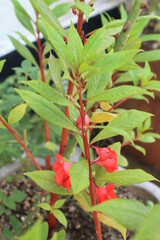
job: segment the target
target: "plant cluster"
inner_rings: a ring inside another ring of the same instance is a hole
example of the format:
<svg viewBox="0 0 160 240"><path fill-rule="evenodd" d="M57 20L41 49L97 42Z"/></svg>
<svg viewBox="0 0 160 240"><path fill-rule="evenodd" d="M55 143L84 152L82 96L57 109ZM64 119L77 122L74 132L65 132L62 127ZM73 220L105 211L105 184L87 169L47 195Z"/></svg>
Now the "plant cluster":
<svg viewBox="0 0 160 240"><path fill-rule="evenodd" d="M39 64L28 48L10 36L11 41L19 53L32 64L27 71L22 67L25 78L21 81L20 89L15 89L23 102L11 110L7 120L0 116L0 127L9 131L32 161L38 171L24 173L40 187L51 194L51 201L40 203L39 207L49 211L48 224L38 221L31 230L19 239L29 239L34 233L34 239L61 239L65 239L65 230L55 233L55 218L67 228L67 221L60 208L66 199L57 200L59 195L64 197L73 196L84 210L93 215L97 240L101 240L101 222L119 230L125 240L127 229L136 232L134 240L157 239L159 232L158 228L148 229L150 223L158 224L158 218L157 213L160 209L159 203L152 209L135 200L120 199L114 192L114 186L127 186L157 179L151 175L139 169L118 171L118 166L127 166L127 161L121 153L121 148L129 144L141 152L145 153L144 149L137 144L138 141L149 143L154 142L156 138L160 138L159 134L153 133L151 127L151 120L152 114L134 109L127 110L122 107L122 103L130 99L148 101L148 97L154 98L153 90L160 91L160 83L155 79L147 61L154 61L159 59L159 50L144 52L140 49L142 43L145 39L142 34L144 28L152 17L159 20L159 16L139 16L140 10L146 6L146 1L136 0L128 16L123 7L121 7L122 20L114 20L109 17L102 16L103 26L86 35L82 30L84 19L88 20L90 14L94 9L94 1L87 2L75 0L74 4L59 5L52 10L49 6L54 0L30 0L35 12L36 20L35 22L22 7L17 0L12 0L17 18L26 29L36 37L37 47L28 41L22 34L17 33L27 45L36 51L39 59ZM30 116L37 114L44 122L45 141L51 150L54 146L50 136L56 133L58 126L61 130L60 147L56 155L57 160L53 164L52 168L50 158L51 154L47 153L45 170L39 165L26 143L14 128L14 123L20 123L28 110ZM77 29L71 21L70 29L64 30L58 19L65 12L70 8L78 18ZM73 163L70 159L77 143L81 149L82 153L80 159ZM120 142L108 143L106 140L120 135L124 139ZM40 32L44 35L45 43L41 44ZM136 62L145 62L145 67L141 68ZM22 69L15 69L21 73ZM45 55L50 51L50 56ZM37 76L35 81L35 72Z"/></svg>

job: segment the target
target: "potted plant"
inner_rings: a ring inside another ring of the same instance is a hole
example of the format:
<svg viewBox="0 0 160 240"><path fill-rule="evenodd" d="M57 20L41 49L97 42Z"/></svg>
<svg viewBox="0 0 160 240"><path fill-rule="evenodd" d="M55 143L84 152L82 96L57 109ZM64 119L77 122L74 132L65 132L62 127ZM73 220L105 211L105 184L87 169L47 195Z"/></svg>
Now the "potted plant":
<svg viewBox="0 0 160 240"><path fill-rule="evenodd" d="M158 134L153 133L150 128L150 120L152 114L134 109L126 110L120 108L121 104L130 98L143 99L147 96L154 97L152 90L159 88L159 82L149 79L145 68L143 80L139 83L132 85L123 84L116 87L117 76L127 73L132 70L141 70L136 62L146 58L147 53L141 52L139 37L146 23L153 16L139 16L140 9L146 7L146 1L136 0L133 5L132 9L126 20L115 20L107 22L103 27L85 36L82 30L84 18L88 21L89 14L93 11L94 2L75 1L72 10L78 17L77 30L72 23L68 31L64 31L55 15L48 6L49 2L41 0L31 0L37 19L35 24L36 28L36 35L32 23L32 19L20 5L17 0L13 0L17 16L23 25L37 37L39 65L27 48L19 43L12 36L10 38L16 49L38 69L39 76L38 80L28 79L30 81L22 81L22 89L15 89L24 102L12 109L7 120L0 116L1 126L10 132L26 153L38 170L25 173L25 175L32 179L38 186L51 194L50 202L40 202L38 206L49 212L48 223L37 222L36 226L19 239L28 239L36 230L36 238L40 239L44 236L49 239L65 239L65 230L55 233L55 217L67 228L67 222L65 216L59 209L64 203L65 197L72 195L86 211L92 213L94 222L97 240L102 240L100 221L121 231L125 240L126 237L126 229L136 232L135 239L144 239L148 233L147 225L152 218L157 219L158 205L152 209L137 201L118 198L114 190L116 185L127 186L157 179L151 175L139 169L118 171L118 165L126 165L126 160L121 154L121 147L131 143L137 150L144 151L134 141L140 138L144 140L148 137L159 138ZM55 154L58 161L54 161L52 170L49 153L46 157L46 166L44 171L31 152L12 125L23 118L28 107L44 120L46 144L51 144L50 137L50 127L49 123L58 126L62 129L59 153ZM78 142L83 154L76 163L71 162L70 157ZM119 135L123 136L123 141L102 146L101 141ZM44 50L40 40L40 30L47 41ZM45 71L47 64L55 86L50 86L50 78ZM157 239L158 229L154 232L149 228L152 239ZM48 49L53 50L56 56L51 52L48 60L45 55ZM67 90L62 83L68 82ZM58 199L58 195L63 196L63 199ZM23 40L28 44L26 39L22 36ZM138 238L143 234L144 238Z"/></svg>

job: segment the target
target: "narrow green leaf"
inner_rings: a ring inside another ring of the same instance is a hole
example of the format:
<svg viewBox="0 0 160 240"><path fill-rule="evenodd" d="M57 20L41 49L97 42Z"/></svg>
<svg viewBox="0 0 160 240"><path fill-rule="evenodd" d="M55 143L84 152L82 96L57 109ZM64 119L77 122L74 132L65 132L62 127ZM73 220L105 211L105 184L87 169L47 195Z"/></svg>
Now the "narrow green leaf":
<svg viewBox="0 0 160 240"><path fill-rule="evenodd" d="M82 54L82 64L85 60L85 62L89 62L95 54L96 53L97 53L102 43L104 36L104 28L101 28L98 30L93 34L89 37L85 45L81 54Z"/></svg>
<svg viewBox="0 0 160 240"><path fill-rule="evenodd" d="M41 236L41 240L45 240L49 237L48 236L49 227L47 222L43 222L41 229L42 235Z"/></svg>
<svg viewBox="0 0 160 240"><path fill-rule="evenodd" d="M70 56L73 60L75 67L79 68L78 67L81 59L82 50L83 52L83 47L81 39L79 35L72 22L71 21L71 25L69 31L67 47L69 51L71 56Z"/></svg>
<svg viewBox="0 0 160 240"><path fill-rule="evenodd" d="M122 20L126 20L127 18L127 13L123 4L123 2L120 6L120 10L121 18Z"/></svg>
<svg viewBox="0 0 160 240"><path fill-rule="evenodd" d="M57 89L58 90L62 93L64 92L62 84L61 71L60 67L61 65L60 60L55 58L52 54L50 54L49 61L49 68L51 76L54 82L55 86Z"/></svg>
<svg viewBox="0 0 160 240"><path fill-rule="evenodd" d="M12 226L16 233L17 230L18 231L21 226L22 223L14 216L10 216L9 220Z"/></svg>
<svg viewBox="0 0 160 240"><path fill-rule="evenodd" d="M13 37L11 36L9 36L10 39L12 43L16 49L18 53L24 57L24 58L28 60L32 63L34 64L32 65L38 66L38 65L35 59L29 50L17 40Z"/></svg>
<svg viewBox="0 0 160 240"><path fill-rule="evenodd" d="M65 216L62 211L55 209L53 210L52 211L52 212L58 221L64 226L65 226L66 229L67 227L67 221Z"/></svg>
<svg viewBox="0 0 160 240"><path fill-rule="evenodd" d="M51 211L52 209L52 207L47 203L41 203L37 204L37 206L47 211Z"/></svg>
<svg viewBox="0 0 160 240"><path fill-rule="evenodd" d="M48 192L50 192L62 195L68 195L67 189L66 189L62 187L58 186L54 180L55 175L54 171L51 171L43 170L41 171L35 171L27 173L25 173L25 175L32 179L37 185ZM70 190L70 195L71 193L71 188Z"/></svg>
<svg viewBox="0 0 160 240"><path fill-rule="evenodd" d="M160 81L156 80L152 80L148 82L147 85L144 85L144 88L148 90L151 90L160 91Z"/></svg>
<svg viewBox="0 0 160 240"><path fill-rule="evenodd" d="M70 10L72 3L61 3L63 4L59 4L55 7L54 8L52 11L53 11L54 15L58 18L64 15Z"/></svg>
<svg viewBox="0 0 160 240"><path fill-rule="evenodd" d="M15 13L18 19L23 26L30 32L34 35L35 35L34 29L31 22L32 19L31 18L26 11L22 6L17 0L11 0L14 6Z"/></svg>
<svg viewBox="0 0 160 240"><path fill-rule="evenodd" d="M112 183L119 186L127 186L135 184L138 184L149 181L158 181L158 179L157 179L151 175L140 169L137 169L133 170L128 170L118 171L111 173L107 173L103 175L99 176L98 180L110 183Z"/></svg>
<svg viewBox="0 0 160 240"><path fill-rule="evenodd" d="M70 56L70 52L68 47L67 49L67 46L64 41L64 39L49 23L45 21L41 21L41 24L45 30L48 38L48 40L58 56L64 63L68 66L72 68L74 65L73 59Z"/></svg>
<svg viewBox="0 0 160 240"><path fill-rule="evenodd" d="M51 240L65 240L65 232L66 231L62 230L58 232L55 232Z"/></svg>
<svg viewBox="0 0 160 240"><path fill-rule="evenodd" d="M159 240L160 232L159 224L160 220L160 204L157 204L153 209L151 212L143 222L141 226L139 228L133 240L151 240L149 239L155 240Z"/></svg>
<svg viewBox="0 0 160 240"><path fill-rule="evenodd" d="M35 222L37 223L35 223L25 232L26 233L19 237L21 238L18 239L23 240L28 240L33 238L34 235L34 240L43 240L41 239L42 235L42 219L40 219Z"/></svg>
<svg viewBox="0 0 160 240"><path fill-rule="evenodd" d="M65 36L65 32L63 28L53 12L47 5L43 0L30 0L32 4L38 11L41 15L48 23L52 25L52 27L56 29L62 36Z"/></svg>
<svg viewBox="0 0 160 240"><path fill-rule="evenodd" d="M152 50L143 52L138 54L138 55L135 56L133 60L136 62L144 62L146 61L151 62L155 61L160 60L160 50L158 49L159 50L155 49L157 50Z"/></svg>
<svg viewBox="0 0 160 240"><path fill-rule="evenodd" d="M139 87L133 86L124 85L122 86L117 87L109 89L108 89L88 99L88 101L91 101L92 103L92 104L97 101L105 101L112 104L121 100L125 98L130 97L130 98L135 95L143 94L151 96L153 96L153 94L147 91L146 90Z"/></svg>
<svg viewBox="0 0 160 240"><path fill-rule="evenodd" d="M31 81L25 81L24 83L28 85L41 95L46 99L49 100L54 103L59 104L57 105L68 106L73 105L73 103L71 103L68 99L63 96L57 91L52 87L47 84L42 82L43 81L33 80Z"/></svg>
<svg viewBox="0 0 160 240"><path fill-rule="evenodd" d="M119 223L128 229L132 231L135 231L139 229L139 227L145 219L149 214L151 210L151 209L146 207L146 206L139 202L134 200L122 199L118 199L116 200L110 200L98 205L91 208L91 211L96 211L101 212L107 216L112 218L116 220Z"/></svg>
<svg viewBox="0 0 160 240"><path fill-rule="evenodd" d="M118 135L118 132L113 133L113 132L112 128L116 128L127 131L131 130L143 123L146 119L152 116L153 115L149 113L136 110L129 110L122 113L117 117L112 120L91 142L91 144L92 144L97 141ZM111 130L110 128L111 126Z"/></svg>
<svg viewBox="0 0 160 240"><path fill-rule="evenodd" d="M134 148L142 153L143 153L144 157L146 155L146 151L145 148L142 147L136 144L133 145Z"/></svg>
<svg viewBox="0 0 160 240"><path fill-rule="evenodd" d="M27 104L23 104L25 103L21 104L12 109L10 113L9 114L8 119L8 123L11 124L15 123L21 120L24 116L26 112Z"/></svg>
<svg viewBox="0 0 160 240"><path fill-rule="evenodd" d="M160 34L146 34L141 37L141 38L143 42L146 41L159 41L160 39Z"/></svg>
<svg viewBox="0 0 160 240"><path fill-rule="evenodd" d="M112 75L113 74L109 72L105 74L101 74L94 76L94 75L89 79L88 84L87 98L93 97L94 96L104 91L110 80Z"/></svg>
<svg viewBox="0 0 160 240"><path fill-rule="evenodd" d="M6 60L1 60L0 63L0 72L1 72L3 67Z"/></svg>
<svg viewBox="0 0 160 240"><path fill-rule="evenodd" d="M16 32L26 44L27 45L36 51L37 51L37 49L35 45L30 41L22 34L20 32Z"/></svg>
<svg viewBox="0 0 160 240"><path fill-rule="evenodd" d="M78 132L76 131L78 131L76 127L65 115L59 108L41 96L35 93L29 91L23 90L17 90L16 88L16 90L23 99L38 115L52 123L59 126L64 127L70 130Z"/></svg>
<svg viewBox="0 0 160 240"><path fill-rule="evenodd" d="M86 18L86 20L88 23L88 19L91 12L95 10L87 3L83 2L75 1L76 2L75 7L76 8L84 13L84 14Z"/></svg>
<svg viewBox="0 0 160 240"><path fill-rule="evenodd" d="M3 204L7 207L12 210L16 210L16 204L14 200L10 197L6 197L5 200L4 202L3 200Z"/></svg>
<svg viewBox="0 0 160 240"><path fill-rule="evenodd" d="M71 181L71 185L73 190L73 194L77 194L89 186L89 173L88 164L86 160L85 160L78 162L72 165L69 170L69 173Z"/></svg>
<svg viewBox="0 0 160 240"><path fill-rule="evenodd" d="M57 200L53 207L54 209L56 208L60 208L65 204L63 203L67 200L65 199L59 199L61 200Z"/></svg>

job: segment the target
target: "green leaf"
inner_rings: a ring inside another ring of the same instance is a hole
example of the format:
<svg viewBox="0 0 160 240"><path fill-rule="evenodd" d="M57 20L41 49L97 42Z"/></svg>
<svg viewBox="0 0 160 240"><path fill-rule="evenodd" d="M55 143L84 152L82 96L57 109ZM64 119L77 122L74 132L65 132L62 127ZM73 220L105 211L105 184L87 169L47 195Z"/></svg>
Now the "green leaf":
<svg viewBox="0 0 160 240"><path fill-rule="evenodd" d="M51 171L44 170L40 171L35 171L27 173L25 173L25 175L32 179L37 185L48 192L50 192L62 195L68 195L67 189L64 188L60 186L59 187L55 181L54 182L55 175L54 171ZM72 192L70 188L70 195L71 193Z"/></svg>
<svg viewBox="0 0 160 240"><path fill-rule="evenodd" d="M99 50L103 40L104 36L104 28L101 28L98 30L93 34L89 37L85 45L84 46L83 50L81 54L82 54L82 64L85 60L85 62L89 62L98 51Z"/></svg>
<svg viewBox="0 0 160 240"><path fill-rule="evenodd" d="M41 240L46 240L48 237L48 233L49 227L47 222L44 222L42 225L41 231L42 233Z"/></svg>
<svg viewBox="0 0 160 240"><path fill-rule="evenodd" d="M47 5L51 5L53 3L59 1L57 0L44 0L44 1Z"/></svg>
<svg viewBox="0 0 160 240"><path fill-rule="evenodd" d="M151 212L143 222L141 226L139 228L133 240L151 240L149 239L155 240L159 240L160 232L159 224L160 220L160 204L157 204L153 209Z"/></svg>
<svg viewBox="0 0 160 240"><path fill-rule="evenodd" d="M112 75L112 73L109 73L109 72L105 74L100 74L95 76L93 75L89 80L88 85L87 98L93 97L94 96L99 93L104 91L110 80Z"/></svg>
<svg viewBox="0 0 160 240"><path fill-rule="evenodd" d="M53 11L54 15L58 18L64 15L69 11L72 4L73 3L61 3L63 4L59 4L55 7L54 8L52 11Z"/></svg>
<svg viewBox="0 0 160 240"><path fill-rule="evenodd" d="M88 99L88 101L91 101L92 103L92 104L97 101L106 101L108 103L112 103L112 104L121 100L125 98L130 98L135 95L143 94L151 96L153 96L153 94L147 91L146 90L139 87L133 86L124 85L122 86L117 87L109 89L108 89Z"/></svg>
<svg viewBox="0 0 160 240"><path fill-rule="evenodd" d="M9 239L13 239L14 236L11 230L10 230L6 227L4 227L3 230L3 234L6 240L7 239L8 240Z"/></svg>
<svg viewBox="0 0 160 240"><path fill-rule="evenodd" d="M14 6L15 13L18 19L23 26L30 32L34 35L35 35L34 29L31 22L32 19L31 18L26 11L22 6L17 0L11 0Z"/></svg>
<svg viewBox="0 0 160 240"><path fill-rule="evenodd" d="M32 4L38 11L45 20L55 29L63 36L65 36L65 32L63 28L53 12L47 5L43 0L30 0Z"/></svg>
<svg viewBox="0 0 160 240"><path fill-rule="evenodd" d="M126 20L127 18L127 13L123 4L120 5L120 10L121 18L122 20Z"/></svg>
<svg viewBox="0 0 160 240"><path fill-rule="evenodd" d="M35 45L30 41L22 34L20 32L16 32L26 44L27 45L36 51L37 51L37 49Z"/></svg>
<svg viewBox="0 0 160 240"><path fill-rule="evenodd" d="M57 91L52 87L45 83L41 81L35 80L31 80L33 81L24 81L22 82L28 85L41 95L46 99L51 101L52 102L62 106L66 106L73 105L73 103L72 103L67 99L63 96Z"/></svg>
<svg viewBox="0 0 160 240"><path fill-rule="evenodd" d="M151 62L155 61L160 60L160 51L159 49L157 50L153 50L147 51L140 53L139 54L135 56L133 60L136 62L144 62L146 61Z"/></svg>
<svg viewBox="0 0 160 240"><path fill-rule="evenodd" d="M67 227L67 221L65 216L62 211L55 209L53 210L52 211L52 212L58 221L64 226L65 226L66 229Z"/></svg>
<svg viewBox="0 0 160 240"><path fill-rule="evenodd" d="M89 173L88 164L86 160L85 160L78 162L72 165L69 170L69 173L71 181L71 185L73 190L73 194L77 194L89 186Z"/></svg>
<svg viewBox="0 0 160 240"><path fill-rule="evenodd" d="M143 42L148 41L159 41L160 39L160 34L146 34L142 36L141 39Z"/></svg>
<svg viewBox="0 0 160 240"><path fill-rule="evenodd" d="M149 181L158 181L158 179L157 179L151 175L140 169L136 169L134 170L126 170L118 171L111 173L106 173L103 175L99 176L96 180L102 181L115 184L115 185L122 186L127 186L135 184L138 184Z"/></svg>
<svg viewBox="0 0 160 240"><path fill-rule="evenodd" d="M129 60L135 56L139 50L131 50L129 51L122 51L113 53L113 52L99 58L93 66L97 69L98 73L100 70L102 75L103 71L105 73L109 71L109 72L113 71L117 69L125 64L127 64Z"/></svg>
<svg viewBox="0 0 160 240"><path fill-rule="evenodd" d="M57 145L54 143L50 141L48 141L44 144L44 148L48 149L48 150L53 152L53 151L57 150Z"/></svg>
<svg viewBox="0 0 160 240"><path fill-rule="evenodd" d="M107 216L113 219L114 219L119 223L128 229L132 231L136 231L148 215L150 212L150 208L147 208L146 206L139 202L135 200L121 199L117 199L115 200L110 200L103 203L95 206L91 208L91 211L96 211L101 212Z"/></svg>
<svg viewBox="0 0 160 240"><path fill-rule="evenodd" d="M24 116L26 112L27 104L23 104L25 103L21 104L12 109L10 113L9 114L8 119L8 123L11 124L15 123L21 120Z"/></svg>
<svg viewBox="0 0 160 240"><path fill-rule="evenodd" d="M65 232L66 231L62 230L58 232L55 232L51 240L65 240Z"/></svg>
<svg viewBox="0 0 160 240"><path fill-rule="evenodd" d="M62 93L64 92L62 84L61 71L60 67L61 63L60 63L59 59L57 59L51 54L50 53L49 62L49 68L51 76L54 82L55 86L59 92L60 91Z"/></svg>
<svg viewBox="0 0 160 240"><path fill-rule="evenodd" d="M0 63L0 72L1 72L3 67L6 60L1 60Z"/></svg>
<svg viewBox="0 0 160 240"><path fill-rule="evenodd" d="M57 200L53 207L54 209L57 208L61 208L63 206L66 199L59 199L61 200Z"/></svg>
<svg viewBox="0 0 160 240"><path fill-rule="evenodd" d="M5 209L6 210L2 204L0 204L0 217L5 213Z"/></svg>
<svg viewBox="0 0 160 240"><path fill-rule="evenodd" d="M133 147L137 150L141 152L145 157L146 154L146 150L142 147L138 145L134 144Z"/></svg>
<svg viewBox="0 0 160 240"><path fill-rule="evenodd" d="M78 68L80 62L81 56L83 49L83 45L80 37L72 22L71 21L71 25L69 31L67 47L68 48L68 52L70 52L70 56L73 60L72 61L74 62L74 66Z"/></svg>
<svg viewBox="0 0 160 240"><path fill-rule="evenodd" d="M145 85L144 86L145 89L150 90L160 91L160 81L152 80L150 81Z"/></svg>
<svg viewBox="0 0 160 240"><path fill-rule="evenodd" d="M75 195L74 196L74 197L78 202L81 207L86 211L88 211L89 210L91 206L91 202L90 197L87 193L86 191L81 191L81 192Z"/></svg>
<svg viewBox="0 0 160 240"><path fill-rule="evenodd" d="M51 211L52 209L52 207L47 203L41 203L37 204L37 206L47 211Z"/></svg>
<svg viewBox="0 0 160 240"><path fill-rule="evenodd" d="M20 228L22 223L14 216L10 216L9 220L12 226L16 233Z"/></svg>
<svg viewBox="0 0 160 240"><path fill-rule="evenodd" d="M59 108L41 96L35 93L29 91L23 90L16 90L26 103L40 116L45 119L54 124L68 129L74 131L78 131L76 127L64 114Z"/></svg>
<svg viewBox="0 0 160 240"><path fill-rule="evenodd" d="M100 213L98 213L98 217L101 222L106 225L112 227L116 229L120 232L121 232L122 236L123 236L124 240L126 240L126 228L125 228L120 224L118 223L114 220L113 219L106 216Z"/></svg>
<svg viewBox="0 0 160 240"><path fill-rule="evenodd" d="M24 235L20 236L20 238L18 239L23 240L28 240L33 238L34 235L34 240L45 240L43 239L42 238L42 228L43 230L42 225L42 219L40 219L35 222L37 223L35 223L28 229Z"/></svg>
<svg viewBox="0 0 160 240"><path fill-rule="evenodd" d="M51 45L60 59L66 64L70 67L72 68L74 65L74 63L72 57L71 57L69 48L67 48L67 46L64 41L64 38L47 22L46 21L42 21L41 24L46 31L48 39Z"/></svg>
<svg viewBox="0 0 160 240"><path fill-rule="evenodd" d="M23 201L27 196L25 192L17 189L15 190L11 193L10 198L14 200L14 201L19 203Z"/></svg>
<svg viewBox="0 0 160 240"><path fill-rule="evenodd" d="M23 45L17 40L13 37L11 36L9 36L10 39L12 43L16 49L18 53L26 59L30 61L32 63L34 64L32 65L38 66L38 65L35 59L31 53L28 49L28 48Z"/></svg>
<svg viewBox="0 0 160 240"><path fill-rule="evenodd" d="M16 210L16 205L14 200L10 197L6 197L5 200L4 202L3 200L3 204L7 207L12 210Z"/></svg>
<svg viewBox="0 0 160 240"><path fill-rule="evenodd" d="M76 5L75 3L75 8L76 8L82 12L83 12L86 18L87 23L88 21L88 19L91 12L95 10L89 5L89 4L84 2L80 2L77 0L75 1Z"/></svg>
<svg viewBox="0 0 160 240"><path fill-rule="evenodd" d="M116 134L116 130L114 133L112 128L116 128L127 131L131 130L135 128L141 124L148 118L152 116L153 115L149 113L136 110L127 110L129 111L122 112L119 116L115 118L105 127L104 128L91 142L91 144L92 144L97 141L111 137L118 135L119 135L118 132ZM110 128L111 126L111 130Z"/></svg>

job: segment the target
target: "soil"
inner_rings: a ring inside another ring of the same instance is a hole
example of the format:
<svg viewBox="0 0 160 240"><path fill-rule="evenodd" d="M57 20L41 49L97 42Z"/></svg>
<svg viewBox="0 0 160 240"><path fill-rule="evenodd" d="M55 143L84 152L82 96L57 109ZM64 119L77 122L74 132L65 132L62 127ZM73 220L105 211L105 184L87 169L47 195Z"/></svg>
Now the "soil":
<svg viewBox="0 0 160 240"><path fill-rule="evenodd" d="M23 228L20 229L19 234L21 234L24 230L26 228L36 219L41 215L45 218L47 213L42 210L39 213L39 209L36 208L36 204L38 200L38 198L41 199L45 197L46 193L34 185L35 184L25 177L20 177L17 180L17 176L22 176L17 174L13 181L10 182L4 179L0 184L1 190L5 192L9 196L11 192L15 189L19 189L24 191L28 195L23 202L16 204L16 211L11 210L11 214L15 216L23 224ZM77 204L75 200L70 197L66 201L62 209L66 216L68 223L66 240L96 240L96 237L94 228L94 224L92 216L84 212ZM150 201L156 202L156 200L149 194L145 191L140 191L139 188L131 187L117 187L116 190L119 198L136 199L140 201L145 204L147 200L152 200ZM117 231L110 227L102 225L102 232L103 240L123 240L122 235ZM5 226L7 227L14 232L14 231L10 223L9 216L3 214L0 218L0 234ZM128 231L127 234L127 240L131 240L133 235L134 234ZM57 224L57 228L58 230L62 228L61 224ZM0 239L5 239L4 237L0 235ZM30 213L29 218L28 215L29 211Z"/></svg>

